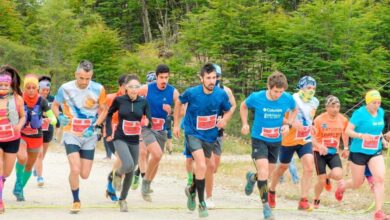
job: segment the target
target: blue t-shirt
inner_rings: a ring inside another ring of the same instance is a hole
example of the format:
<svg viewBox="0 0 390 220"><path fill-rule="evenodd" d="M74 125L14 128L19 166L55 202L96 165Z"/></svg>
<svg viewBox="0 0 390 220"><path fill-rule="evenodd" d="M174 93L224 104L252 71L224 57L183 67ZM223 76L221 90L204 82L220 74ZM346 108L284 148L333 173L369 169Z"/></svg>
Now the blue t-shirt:
<svg viewBox="0 0 390 220"><path fill-rule="evenodd" d="M216 141L218 134L218 129L216 126L218 116L224 111L228 111L231 107L228 96L224 90L217 87L216 86L211 94L204 94L202 85L197 85L199 86L192 87L188 89L183 93L179 96L180 102L184 104L188 103L186 113L184 120L184 130L186 135L191 135L205 142L212 143Z"/></svg>
<svg viewBox="0 0 390 220"><path fill-rule="evenodd" d="M359 138L353 138L350 148L350 151L356 153L361 153L369 155L373 155L382 150L382 145L381 136L385 125L384 118L384 110L381 108L378 109L377 117L373 117L367 110L366 106L362 106L357 110L353 113L351 120L350 118L350 123L354 125L355 127L354 131L358 133L374 135L375 140L371 142L366 142Z"/></svg>
<svg viewBox="0 0 390 220"><path fill-rule="evenodd" d="M245 103L249 109L254 109L254 122L252 126L252 130L251 135L254 138L273 143L281 141L281 128L283 124L283 119L286 112L290 111L295 109L296 104L293 98L289 93L285 92L281 95L279 99L273 101L268 99L266 96L266 90L261 90L263 91L253 92L245 101Z"/></svg>
<svg viewBox="0 0 390 220"><path fill-rule="evenodd" d="M157 83L153 81L153 83L148 84L148 90L146 98L149 104L151 113L152 121L152 129L158 131L167 129L166 122L168 113L164 110L163 109L163 104L167 104L171 106L173 105L173 100L174 92L175 88L169 84L167 84L165 89L161 90L157 87Z"/></svg>

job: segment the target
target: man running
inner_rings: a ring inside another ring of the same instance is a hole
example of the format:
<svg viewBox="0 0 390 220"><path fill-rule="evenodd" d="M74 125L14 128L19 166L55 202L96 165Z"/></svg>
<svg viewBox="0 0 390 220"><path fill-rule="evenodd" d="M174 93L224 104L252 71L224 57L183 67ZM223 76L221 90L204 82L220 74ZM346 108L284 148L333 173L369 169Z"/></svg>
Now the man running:
<svg viewBox="0 0 390 220"><path fill-rule="evenodd" d="M195 189L198 193L199 205L199 217L208 217L208 211L204 200L205 180L206 171L210 163L210 158L216 143L218 135L218 129L224 128L232 115L231 105L228 97L225 91L215 86L217 77L215 67L211 64L206 64L201 68L200 76L202 84L188 89L183 93L175 104L174 119L174 134L178 139L180 135L180 112L183 104L187 104L184 122L185 137L189 151L191 152L195 162L195 186L190 189L187 205L190 210L194 210L196 205L195 200ZM225 114L218 121L218 116L222 113Z"/></svg>
<svg viewBox="0 0 390 220"><path fill-rule="evenodd" d="M287 135L283 137L282 144L280 151L279 159L281 163L278 165L272 176L271 181L270 189L268 194L270 207L273 208L276 206L276 187L279 182L279 179L287 169L295 151L297 153L302 163L303 172L301 186L301 198L298 205L298 210L306 210L310 209L310 205L308 202L307 198L311 184L314 161L312 150L311 126L313 121L316 110L318 108L319 102L314 96L316 87L316 82L311 76L304 76L299 81L297 87L299 89L298 93L294 93L293 97L297 105L298 113L293 122L292 127Z"/></svg>
<svg viewBox="0 0 390 220"><path fill-rule="evenodd" d="M73 198L72 208L70 209L71 213L78 213L80 210L79 187L79 178L88 179L92 166L96 144L101 135L101 128L107 112L106 105L106 96L104 86L91 80L93 73L93 67L91 61L83 60L79 64L75 73L76 80L71 81L64 84L59 88L58 93L52 106L54 112L59 119L64 131L63 135L63 139L70 167L69 181ZM59 109L60 104L65 114L60 114Z"/></svg>
<svg viewBox="0 0 390 220"><path fill-rule="evenodd" d="M320 202L320 196L323 188L330 192L332 187L330 179L337 181L342 180L342 163L339 155L340 149L340 138L342 137L344 148L342 156L346 159L348 147L348 138L345 133L345 130L348 124L348 120L346 117L339 113L340 109L340 102L337 97L330 95L326 99L325 105L326 111L317 117L314 121L315 134L313 138L314 161L315 163L318 180L315 186L315 195L313 204L314 208L319 208ZM326 165L331 169L328 175L326 171Z"/></svg>
<svg viewBox="0 0 390 220"><path fill-rule="evenodd" d="M170 73L169 66L161 64L156 67L156 82L143 86L140 90L140 95L146 97L150 106L152 121L152 128L142 127L142 136L143 142L146 146L147 150L150 154L150 158L147 162L147 166L145 175L142 181L142 186L141 193L144 200L148 201L152 201L150 194L151 194L150 187L151 183L155 177L158 169L159 164L163 154L165 143L167 139L166 120L167 116L171 111L171 107L178 98L180 93L172 86L168 82Z"/></svg>
<svg viewBox="0 0 390 220"><path fill-rule="evenodd" d="M246 175L247 183L245 187L245 191L246 195L250 195L253 191L254 186L256 182L259 190L260 196L263 206L263 215L266 220L274 219L268 200L268 178L273 171L278 157L282 136L288 133L296 113L296 105L292 96L285 91L288 87L287 79L283 73L276 71L267 78L267 90L262 90L258 92L254 92L241 103L240 113L242 124L242 134L247 135L250 130L248 122L248 109L254 109L254 120L251 133L252 141L252 158L256 167L257 173L248 172ZM286 112L293 111L284 123L283 122Z"/></svg>

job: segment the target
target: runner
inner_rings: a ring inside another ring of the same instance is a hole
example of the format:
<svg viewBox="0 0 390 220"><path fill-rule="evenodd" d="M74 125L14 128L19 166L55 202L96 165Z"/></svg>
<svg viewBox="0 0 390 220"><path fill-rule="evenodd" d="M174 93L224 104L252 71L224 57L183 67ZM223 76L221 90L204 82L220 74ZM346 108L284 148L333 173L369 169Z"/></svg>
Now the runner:
<svg viewBox="0 0 390 220"><path fill-rule="evenodd" d="M326 191L330 192L332 188L331 179L337 181L341 180L343 176L342 163L339 155L340 149L340 138L342 137L344 148L342 154L343 158L347 158L348 142L348 136L344 133L348 123L348 119L339 113L340 109L340 102L337 97L330 95L326 98L325 108L326 106L326 111L314 119L314 128L315 130L313 138L314 161L318 178L317 184L315 186L315 193L313 205L315 209L319 208L320 202L320 196L325 186ZM331 169L328 175L326 171L326 165Z"/></svg>
<svg viewBox="0 0 390 220"><path fill-rule="evenodd" d="M314 97L316 86L316 82L311 76L304 76L299 80L297 88L299 89L298 93L293 94L293 97L297 105L298 113L289 132L283 139L279 157L280 163L275 170L271 178L271 182L268 197L270 207L273 208L276 206L276 187L279 182L279 179L287 169L295 152L296 152L301 160L303 171L301 183L301 198L298 205L298 210L306 210L310 209L310 205L307 199L311 184L312 175L314 164L314 159L312 149L311 127L316 110L319 104L318 100Z"/></svg>
<svg viewBox="0 0 390 220"><path fill-rule="evenodd" d="M35 168L33 173L37 178L37 184L40 188L44 186L43 170L43 160L45 156L50 142L52 141L54 132L54 127L50 122L49 118L44 114L43 117L42 131L43 133L43 147L41 151L39 152L37 160L35 164ZM48 101L49 107L51 107L51 105L54 100L54 96L50 95L51 82L51 78L48 76L42 76L40 77L39 78L39 92L40 96L44 98ZM57 122L56 126L59 123Z"/></svg>
<svg viewBox="0 0 390 220"><path fill-rule="evenodd" d="M161 64L156 67L156 82L143 86L140 90L140 95L146 97L150 106L152 121L152 128L142 127L142 136L143 142L146 146L147 150L150 154L150 158L147 162L146 172L142 182L142 186L141 193L144 200L152 202L150 188L151 183L155 177L158 169L159 163L162 157L166 140L167 140L166 121L166 117L171 111L171 107L176 100L178 99L179 93L175 88L168 83L170 72L168 66Z"/></svg>
<svg viewBox="0 0 390 220"><path fill-rule="evenodd" d="M384 128L384 111L381 107L381 96L379 92L375 90L371 90L365 94L366 105L354 111L346 130L347 135L352 138L352 142L350 148L349 160L351 161L350 168L351 168L352 178L346 181L340 181L334 197L339 201L341 201L343 197L343 193L348 189L358 189L363 183L365 178L364 174L366 165L368 165L374 179L375 212L374 217L375 220L390 219L390 216L385 214L382 209L384 198L384 187L385 167L384 158L382 155L382 148L387 146L387 142L383 137L382 132Z"/></svg>
<svg viewBox="0 0 390 220"><path fill-rule="evenodd" d="M18 150L21 136L20 132L26 121L24 109L24 103L20 86L21 79L17 70L10 66L6 65L0 67L0 162L1 166L0 173L0 214L5 213L5 205L3 199L3 191L6 178L12 173L13 168Z"/></svg>
<svg viewBox="0 0 390 220"><path fill-rule="evenodd" d="M189 189L187 206L190 210L194 210L196 205L195 198L195 191L198 191L199 207L199 217L208 217L208 211L204 200L205 180L206 171L210 165L210 159L218 137L218 129L224 128L232 115L231 105L228 96L225 91L215 86L217 79L215 67L211 64L205 64L200 71L200 77L202 84L188 89L180 96L179 100L175 102L174 121L174 134L178 139L180 135L180 112L183 104L187 104L184 122L185 138L189 149L195 161L195 187ZM221 113L225 114L219 119L216 117Z"/></svg>
<svg viewBox="0 0 390 220"><path fill-rule="evenodd" d="M127 76L125 73L118 78L118 85L119 87L117 92L116 93L108 94L106 99L106 103L108 107L112 107L111 106L115 98L124 95L126 92L125 84L125 80ZM113 201L117 201L118 199L116 195L115 190L112 184L112 172L110 172L108 176L108 181L106 191L106 197L111 197L109 198ZM113 154L115 154L115 148L112 141L107 141L107 137L106 133L107 123L104 129L103 128L104 144L106 149L106 153L108 151L112 153ZM118 124L118 113L114 113L112 117L111 122L112 133L114 133ZM117 169L121 164L120 158L116 157L116 158L113 164L113 170Z"/></svg>
<svg viewBox="0 0 390 220"><path fill-rule="evenodd" d="M139 144L139 156L138 167L134 174L132 184L131 189L134 190L138 189L139 183L139 176L141 175L142 179L144 177L146 172L147 162L149 158L149 154L143 141L142 140ZM152 83L156 81L156 76L155 72L148 72L147 76L146 77L146 84L148 84ZM151 189L148 191L152 193L154 191ZM142 139L142 134L140 138Z"/></svg>
<svg viewBox="0 0 390 220"><path fill-rule="evenodd" d="M247 183L245 187L246 196L252 194L256 181L258 187L260 196L263 206L263 214L265 220L274 219L268 200L268 178L273 171L278 157L282 136L288 133L296 113L296 105L292 96L285 91L288 87L287 79L283 73L276 71L267 78L267 90L262 90L258 92L254 92L241 103L240 113L242 124L242 134L247 135L250 130L248 122L248 109L254 109L254 120L251 133L252 141L252 158L256 167L257 173L248 172L246 175ZM284 113L292 111L287 120L283 124Z"/></svg>
<svg viewBox="0 0 390 220"><path fill-rule="evenodd" d="M56 125L57 120L49 106L48 102L46 99L39 95L39 85L38 78L34 75L30 74L25 76L24 81L24 91L23 95L25 112L27 117L26 123L21 131L22 138L17 156L16 169L16 179L13 193L17 199L17 201L25 201L23 189L31 176L33 167L41 150L43 143L43 135L42 131L43 119L44 114L49 118L49 124Z"/></svg>
<svg viewBox="0 0 390 220"><path fill-rule="evenodd" d="M214 177L217 172L220 163L222 151L222 144L224 132L224 129L218 129L218 137L213 151L210 160L210 164L206 172L206 198L205 202L208 209L215 209L215 204L213 200ZM236 102L232 90L228 87L222 84L222 71L220 66L216 64L212 64L216 70L217 78L215 86L220 88L224 90L228 96L231 107L230 111L234 113L236 106ZM220 118L223 115L219 115Z"/></svg>
<svg viewBox="0 0 390 220"><path fill-rule="evenodd" d="M102 124L105 118L107 112L106 105L106 98L105 91L103 86L91 80L93 73L93 67L91 62L84 60L79 63L75 75L76 80L71 81L64 84L59 88L58 93L52 106L54 112L58 117L63 128L63 141L67 155L70 167L69 181L73 199L73 203L70 212L74 214L80 212L79 185L79 178L88 179L92 166L94 157L94 153L97 142L101 136ZM60 104L64 113L60 115L59 108Z"/></svg>
<svg viewBox="0 0 390 220"><path fill-rule="evenodd" d="M122 162L120 167L113 170L113 183L116 189L118 190L122 188L119 200L120 212L127 212L128 210L126 199L131 185L134 169L138 161L139 141L139 137L141 133L141 120L145 114L151 123L151 121L149 105L146 99L138 96L140 85L139 78L135 75L131 74L126 77L125 81L126 95L116 97L113 102L108 112L106 121L107 129L107 141L112 141L118 156ZM111 124L113 115L117 111L119 118L117 129L114 135Z"/></svg>

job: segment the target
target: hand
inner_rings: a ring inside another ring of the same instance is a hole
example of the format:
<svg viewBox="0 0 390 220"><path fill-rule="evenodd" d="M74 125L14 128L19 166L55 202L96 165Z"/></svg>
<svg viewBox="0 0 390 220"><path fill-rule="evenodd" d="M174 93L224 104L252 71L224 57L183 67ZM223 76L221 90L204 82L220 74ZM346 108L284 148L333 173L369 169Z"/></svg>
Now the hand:
<svg viewBox="0 0 390 220"><path fill-rule="evenodd" d="M226 125L226 123L224 119L222 118L220 119L219 119L216 126L220 129L224 128Z"/></svg>
<svg viewBox="0 0 390 220"><path fill-rule="evenodd" d="M249 129L250 131L249 126L248 124L243 124L241 130L241 134L245 135L249 134Z"/></svg>
<svg viewBox="0 0 390 220"><path fill-rule="evenodd" d="M101 125L95 125L94 128L94 132L97 136L99 142L100 141L103 135L102 129L103 131L103 126Z"/></svg>
<svg viewBox="0 0 390 220"><path fill-rule="evenodd" d="M367 134L361 134L360 137L362 140L367 141L373 141L374 139L375 138L371 135Z"/></svg>
<svg viewBox="0 0 390 220"><path fill-rule="evenodd" d="M344 159L347 159L349 156L349 150L348 149L344 149L342 152L342 154L341 154Z"/></svg>
<svg viewBox="0 0 390 220"><path fill-rule="evenodd" d="M106 141L109 142L111 142L113 140L113 136L108 136L107 138L106 136Z"/></svg>
<svg viewBox="0 0 390 220"><path fill-rule="evenodd" d="M19 133L21 131L22 127L19 125L15 125L13 128L15 133Z"/></svg>
<svg viewBox="0 0 390 220"><path fill-rule="evenodd" d="M175 137L178 138L180 137L180 128L176 126L174 126L173 131Z"/></svg>
<svg viewBox="0 0 390 220"><path fill-rule="evenodd" d="M320 155L325 155L329 152L328 151L327 147L321 144L318 145L318 150Z"/></svg>
<svg viewBox="0 0 390 220"><path fill-rule="evenodd" d="M387 139L385 140L389 142L390 140L390 131L388 131L385 135L384 133L384 138Z"/></svg>
<svg viewBox="0 0 390 220"><path fill-rule="evenodd" d="M169 116L170 113L171 115L171 106L168 104L163 104L163 110L167 112Z"/></svg>
<svg viewBox="0 0 390 220"><path fill-rule="evenodd" d="M301 131L303 128L303 126L302 122L301 122L297 120L296 120L292 123L292 127L299 131Z"/></svg>
<svg viewBox="0 0 390 220"><path fill-rule="evenodd" d="M61 127L63 127L69 124L70 120L69 117L68 117L65 115L61 113L58 118L58 119L60 123Z"/></svg>
<svg viewBox="0 0 390 220"><path fill-rule="evenodd" d="M382 140L382 144L383 148L386 148L386 150L389 146L389 142L387 141L383 138Z"/></svg>
<svg viewBox="0 0 390 220"><path fill-rule="evenodd" d="M289 125L286 124L281 127L281 132L282 136L287 135L289 133L289 129L290 131Z"/></svg>

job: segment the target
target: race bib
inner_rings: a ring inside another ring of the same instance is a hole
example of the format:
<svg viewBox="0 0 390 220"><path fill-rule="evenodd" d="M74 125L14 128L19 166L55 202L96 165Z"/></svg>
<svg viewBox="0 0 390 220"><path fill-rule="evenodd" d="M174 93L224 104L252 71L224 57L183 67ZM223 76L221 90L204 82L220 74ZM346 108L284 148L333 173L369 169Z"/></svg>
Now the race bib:
<svg viewBox="0 0 390 220"><path fill-rule="evenodd" d="M22 133L26 135L35 135L39 134L39 133L38 129L31 128L29 124L28 126L24 127L21 132Z"/></svg>
<svg viewBox="0 0 390 220"><path fill-rule="evenodd" d="M336 148L339 146L339 141L334 138L330 137L332 138L325 138L322 140L322 144L327 147Z"/></svg>
<svg viewBox="0 0 390 220"><path fill-rule="evenodd" d="M42 131L48 131L49 129L50 122L48 121L51 121L47 118L44 118L42 124Z"/></svg>
<svg viewBox="0 0 390 220"><path fill-rule="evenodd" d="M209 116L197 116L197 130L207 130L215 128L217 120L217 115L211 115Z"/></svg>
<svg viewBox="0 0 390 220"><path fill-rule="evenodd" d="M14 130L11 124L6 124L4 125L0 125L0 141L7 140L13 137L14 135Z"/></svg>
<svg viewBox="0 0 390 220"><path fill-rule="evenodd" d="M159 131L163 130L164 129L165 119L159 118L152 118L152 130Z"/></svg>
<svg viewBox="0 0 390 220"><path fill-rule="evenodd" d="M123 120L122 129L124 134L127 135L140 135L141 133L141 123L138 121L131 121Z"/></svg>
<svg viewBox="0 0 390 220"><path fill-rule="evenodd" d="M83 119L73 118L72 120L72 124L71 131L77 133L81 133L85 131L87 129L92 125L92 120L90 119Z"/></svg>
<svg viewBox="0 0 390 220"><path fill-rule="evenodd" d="M261 134L259 134L263 137L271 139L275 139L279 138L280 134L280 128L278 127L274 128L262 128Z"/></svg>
<svg viewBox="0 0 390 220"><path fill-rule="evenodd" d="M296 135L296 139L305 139L310 136L310 126L304 126L302 130L298 131L297 129Z"/></svg>
<svg viewBox="0 0 390 220"><path fill-rule="evenodd" d="M370 141L367 141L363 140L362 143L362 147L363 149L374 150L378 150L379 146L380 136L371 136L374 138Z"/></svg>

